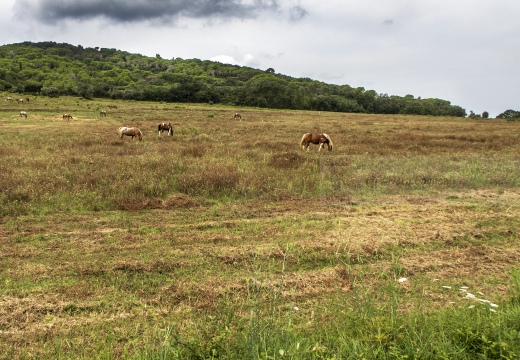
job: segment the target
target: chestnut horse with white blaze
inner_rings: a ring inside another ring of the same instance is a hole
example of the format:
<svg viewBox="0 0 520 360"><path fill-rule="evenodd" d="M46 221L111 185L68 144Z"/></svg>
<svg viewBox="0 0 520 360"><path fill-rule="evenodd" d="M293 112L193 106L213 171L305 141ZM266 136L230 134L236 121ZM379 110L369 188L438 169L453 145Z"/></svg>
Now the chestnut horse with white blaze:
<svg viewBox="0 0 520 360"><path fill-rule="evenodd" d="M329 152L330 151L332 151L333 145L332 141L329 135L325 134L308 133L303 135L300 144L300 145L303 151L306 148L308 152L310 143L314 144L319 145L319 147L318 151L319 151L327 144Z"/></svg>
<svg viewBox="0 0 520 360"><path fill-rule="evenodd" d="M158 128L159 136L163 133L161 132L167 131L169 136L173 136L173 128L171 124L171 123L162 123L158 125Z"/></svg>
<svg viewBox="0 0 520 360"><path fill-rule="evenodd" d="M137 137L140 142L142 139L142 133L138 128L134 127L120 127L118 130L120 137L120 139L123 139L124 136L131 136L133 141L134 137Z"/></svg>

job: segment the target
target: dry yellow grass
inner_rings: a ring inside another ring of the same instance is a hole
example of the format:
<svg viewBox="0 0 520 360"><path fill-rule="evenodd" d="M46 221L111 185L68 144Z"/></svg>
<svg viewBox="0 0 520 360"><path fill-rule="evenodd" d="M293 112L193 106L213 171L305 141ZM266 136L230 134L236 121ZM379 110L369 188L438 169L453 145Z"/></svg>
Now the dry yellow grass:
<svg viewBox="0 0 520 360"><path fill-rule="evenodd" d="M160 343L167 324L175 323L188 334L192 334L194 324L218 313L223 304L235 309L236 316L247 320L250 309L276 294L282 306L297 306L299 323L311 327L329 321L329 304L353 308L352 300L361 290L384 303L381 287L402 277L409 279L400 287L400 311L408 311L422 303L432 310L463 301L457 291L446 291L441 285L468 286L499 301L511 292L511 271L520 265L520 193L517 174L520 123L491 120L472 120L240 109L242 121L231 119L236 109L206 106L117 102L118 109L101 118L96 116L107 101L82 102L71 99L52 100L40 98L31 103L28 119L18 119L5 105L0 117L0 163L3 212L0 230L0 346L6 349L1 356L53 358L57 347L74 355L81 349L99 354L109 346L114 358L148 345ZM303 132L327 132L334 141L334 152L301 152L298 145ZM146 134L142 143L117 139L118 126L136 125ZM175 137L157 136L157 122L172 122ZM56 116L66 108L75 118L67 123Z"/></svg>

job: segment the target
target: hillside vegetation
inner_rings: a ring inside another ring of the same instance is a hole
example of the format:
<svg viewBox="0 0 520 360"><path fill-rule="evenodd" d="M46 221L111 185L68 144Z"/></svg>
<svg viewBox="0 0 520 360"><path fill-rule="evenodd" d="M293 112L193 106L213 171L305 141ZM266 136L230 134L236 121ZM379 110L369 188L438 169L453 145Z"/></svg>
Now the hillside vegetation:
<svg viewBox="0 0 520 360"><path fill-rule="evenodd" d="M0 101L0 359L480 359L519 359L520 348L520 122L493 119L486 121L448 117L404 116L265 109L203 104L156 102L60 96L56 98L28 96L29 103ZM311 131L328 133L334 142L333 151L300 150L301 134ZM137 126L143 131L143 140L119 139L117 129L121 126ZM172 122L174 136L158 135L158 122ZM72 120L63 120L65 112L72 115ZM237 110L243 118L233 119Z"/></svg>
<svg viewBox="0 0 520 360"><path fill-rule="evenodd" d="M194 59L163 59L158 55L153 58L114 49L92 48L47 42L37 43L26 42L22 43L0 46L0 90L26 94L39 94L47 96L74 95L89 99L96 97L116 99L224 104L238 106L252 106L264 108L386 114L409 114L465 117L466 110L443 99L422 99L409 95L403 97L380 94L373 90L367 90L361 87L353 88L348 85L332 85L306 78L294 78L276 73L273 68L262 70Z"/></svg>

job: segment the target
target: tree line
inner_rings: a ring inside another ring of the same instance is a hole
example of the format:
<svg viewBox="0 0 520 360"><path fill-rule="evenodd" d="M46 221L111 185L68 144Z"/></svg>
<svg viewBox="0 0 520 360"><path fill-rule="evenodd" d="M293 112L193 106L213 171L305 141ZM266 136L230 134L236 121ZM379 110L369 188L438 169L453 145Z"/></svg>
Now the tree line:
<svg viewBox="0 0 520 360"><path fill-rule="evenodd" d="M63 95L80 96L89 99L96 97L118 99L175 102L218 103L240 106L249 106L267 108L386 114L405 114L466 117L466 110L445 100L433 98L423 99L409 95L403 97L379 93L359 87L355 88L348 85L334 85L306 78L295 78L277 73L271 68L263 70L205 60L175 58L168 60L158 55L150 57L109 48L88 48L52 42L26 42L0 46L0 91L56 97Z"/></svg>

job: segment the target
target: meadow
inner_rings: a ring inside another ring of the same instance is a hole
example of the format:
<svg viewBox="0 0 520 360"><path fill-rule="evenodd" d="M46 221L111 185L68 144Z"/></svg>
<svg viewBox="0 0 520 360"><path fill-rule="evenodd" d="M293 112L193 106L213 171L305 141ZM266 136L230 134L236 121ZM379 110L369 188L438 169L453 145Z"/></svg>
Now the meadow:
<svg viewBox="0 0 520 360"><path fill-rule="evenodd" d="M517 359L520 351L520 122L500 120L274 110L198 104L139 102L96 99L31 97L29 103L0 102L0 359L415 359ZM305 132L326 132L334 142L333 151L318 151L314 144L307 153L298 146ZM144 140L118 139L119 126L139 126ZM175 136L157 135L159 122L172 122ZM27 110L28 118L19 117L20 110ZM243 119L232 118L237 110ZM62 119L68 112L74 119Z"/></svg>

